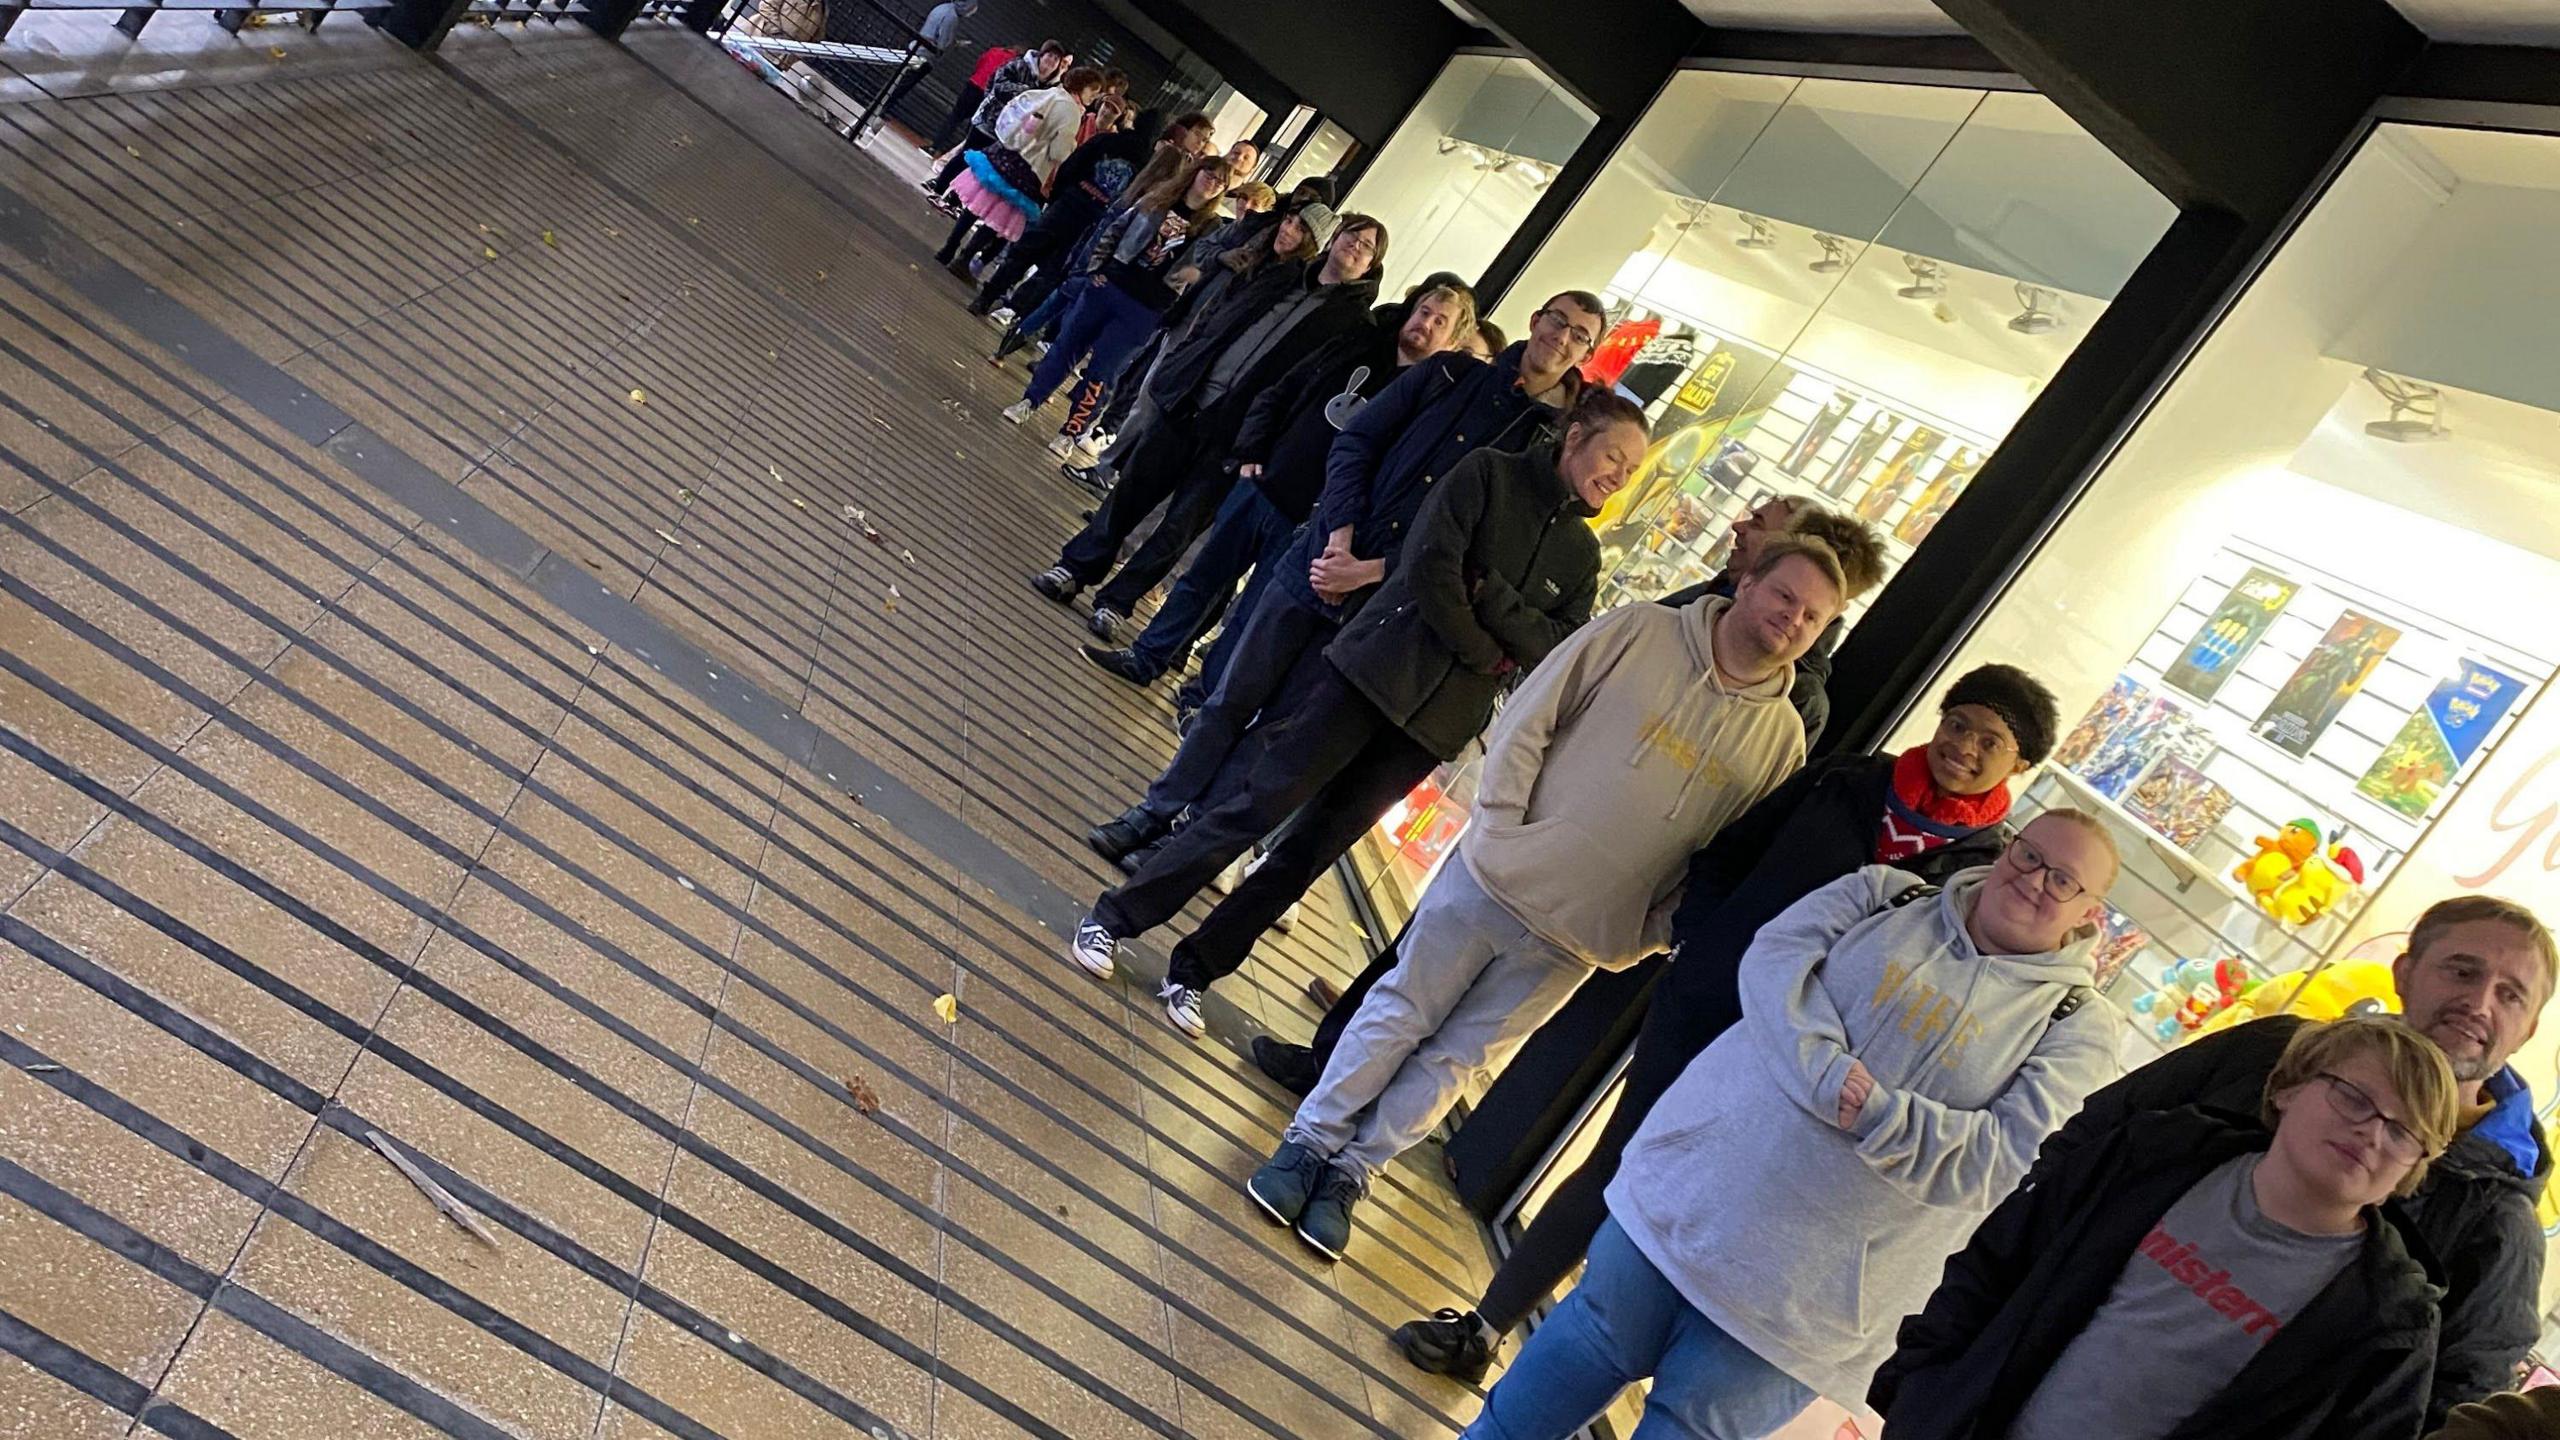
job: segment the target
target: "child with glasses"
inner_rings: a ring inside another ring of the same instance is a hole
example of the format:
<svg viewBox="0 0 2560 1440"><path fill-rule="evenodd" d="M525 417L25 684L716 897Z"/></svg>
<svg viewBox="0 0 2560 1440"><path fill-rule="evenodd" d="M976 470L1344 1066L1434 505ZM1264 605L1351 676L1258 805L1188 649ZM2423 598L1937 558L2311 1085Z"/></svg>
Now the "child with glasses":
<svg viewBox="0 0 2560 1440"><path fill-rule="evenodd" d="M2441 1050L2416 1030L2388 1017L2353 1017L2299 1030L2266 1083L2261 1126L2196 1107L2141 1115L2047 1171L2001 1206L1952 1261L1927 1307L1907 1321L1869 1396L1895 1440L2166 1440L2351 1440L2419 1435L2435 1358L2439 1293L2392 1199L2413 1192L2457 1128L2456 1080Z"/></svg>

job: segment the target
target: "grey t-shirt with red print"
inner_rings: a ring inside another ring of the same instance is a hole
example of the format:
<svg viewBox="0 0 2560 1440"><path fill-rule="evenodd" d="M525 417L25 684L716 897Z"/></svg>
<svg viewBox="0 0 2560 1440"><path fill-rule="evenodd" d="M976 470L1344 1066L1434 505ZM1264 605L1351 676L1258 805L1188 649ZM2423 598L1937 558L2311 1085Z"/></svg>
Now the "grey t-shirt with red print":
<svg viewBox="0 0 2560 1440"><path fill-rule="evenodd" d="M2157 1440L2227 1387L2253 1356L2346 1267L2363 1243L2361 1235L2321 1236L2295 1231L2262 1214L2250 1181L2262 1156L2253 1152L2217 1167L2170 1207L2129 1258L2108 1297L2047 1373L2009 1431L2009 1440Z"/></svg>

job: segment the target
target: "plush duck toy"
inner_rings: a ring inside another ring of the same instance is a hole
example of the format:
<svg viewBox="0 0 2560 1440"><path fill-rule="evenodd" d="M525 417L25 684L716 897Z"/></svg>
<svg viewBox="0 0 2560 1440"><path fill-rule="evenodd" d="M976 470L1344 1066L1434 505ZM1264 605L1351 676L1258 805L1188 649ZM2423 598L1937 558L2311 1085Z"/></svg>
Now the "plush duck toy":
<svg viewBox="0 0 2560 1440"><path fill-rule="evenodd" d="M2278 890L2309 860L2319 854L2322 836L2318 825L2310 819L2298 819L2284 826L2276 837L2256 836L2257 854L2243 861L2231 874L2264 907L2269 897Z"/></svg>

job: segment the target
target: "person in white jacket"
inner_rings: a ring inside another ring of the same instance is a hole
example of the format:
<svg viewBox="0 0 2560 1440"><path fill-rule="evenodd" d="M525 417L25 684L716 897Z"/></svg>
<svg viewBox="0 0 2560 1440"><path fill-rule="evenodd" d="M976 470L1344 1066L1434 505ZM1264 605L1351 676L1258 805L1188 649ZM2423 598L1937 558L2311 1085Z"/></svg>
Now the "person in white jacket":
<svg viewBox="0 0 2560 1440"><path fill-rule="evenodd" d="M2103 825L2083 812L2056 809L2037 816L1992 865L1957 873L1941 893L1892 868L1873 865L1815 891L1763 928L1739 965L1745 1017L1694 1060L1629 1144L1582 1280L1530 1339L1460 1440L1562 1440L1602 1411L1625 1385L1651 1378L1643 1433L1749 1440L1776 1431L1820 1394L1856 1410L1893 1345L1897 1322L1927 1301L1948 1258L2025 1175L2043 1140L2116 1073L2120 1018L2092 992L2092 944L2119 858Z"/></svg>
<svg viewBox="0 0 2560 1440"><path fill-rule="evenodd" d="M1468 833L1418 905L1396 966L1365 999L1273 1155L1246 1187L1257 1206L1327 1258L1338 1258L1350 1235L1352 1207L1377 1171L1430 1132L1472 1074L1499 1065L1597 969L1622 969L1667 946L1669 921L1694 850L1803 764L1804 730L1791 701L1792 664L1882 569L1881 545L1861 521L1826 513L1771 541L1733 596L1682 609L1629 605L1581 628L1542 660L1504 707L1492 731Z"/></svg>

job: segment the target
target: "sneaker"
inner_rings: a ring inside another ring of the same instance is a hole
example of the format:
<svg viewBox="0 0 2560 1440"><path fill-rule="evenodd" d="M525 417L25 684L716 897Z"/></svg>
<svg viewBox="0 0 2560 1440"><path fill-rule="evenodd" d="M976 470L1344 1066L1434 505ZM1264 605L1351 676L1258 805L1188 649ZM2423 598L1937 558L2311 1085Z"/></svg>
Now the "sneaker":
<svg viewBox="0 0 2560 1440"><path fill-rule="evenodd" d="M1068 957L1080 967L1097 978L1108 980L1116 974L1116 958L1121 941L1090 916L1079 920Z"/></svg>
<svg viewBox="0 0 2560 1440"><path fill-rule="evenodd" d="M1054 566L1031 577L1030 587L1044 597L1061 604L1070 602L1083 591L1081 585L1064 566Z"/></svg>
<svg viewBox="0 0 2560 1440"><path fill-rule="evenodd" d="M1017 425L1024 423L1035 413L1036 407L1027 400L1019 400L1004 408L1000 413L1001 417L1009 423Z"/></svg>
<svg viewBox="0 0 2560 1440"><path fill-rule="evenodd" d="M1408 1322L1393 1332L1392 1341L1414 1367L1426 1372L1452 1377L1468 1384L1480 1383L1487 1372L1498 1338L1475 1312L1442 1308L1426 1319Z"/></svg>
<svg viewBox="0 0 2560 1440"><path fill-rule="evenodd" d="M1295 1224L1295 1233L1305 1244L1330 1261L1339 1261L1352 1236L1352 1213L1364 1192L1358 1177L1338 1166L1328 1164L1311 1197L1306 1201Z"/></svg>
<svg viewBox="0 0 2560 1440"><path fill-rule="evenodd" d="M1126 621L1126 616L1106 606L1097 605L1093 610L1087 624L1088 631L1104 641L1115 641L1119 628Z"/></svg>
<svg viewBox="0 0 2560 1440"><path fill-rule="evenodd" d="M1007 306L1000 306L985 313L985 318L996 327L1000 329L1009 329L1018 318L1013 309Z"/></svg>
<svg viewBox="0 0 2560 1440"><path fill-rule="evenodd" d="M1158 997L1163 1003L1167 1018L1174 1027L1194 1039L1205 1038L1206 1027L1202 1012L1205 991L1167 980L1159 989Z"/></svg>
<svg viewBox="0 0 2560 1440"><path fill-rule="evenodd" d="M1293 902L1274 922L1276 928L1283 932L1291 931L1299 918L1302 910L1302 902Z"/></svg>
<svg viewBox="0 0 2560 1440"><path fill-rule="evenodd" d="M1151 684L1159 676L1130 650L1087 643L1080 647L1084 656L1097 667L1133 685L1144 686Z"/></svg>
<svg viewBox="0 0 2560 1440"><path fill-rule="evenodd" d="M1199 712L1199 706L1184 706L1177 703L1173 711L1172 724L1178 738L1187 738Z"/></svg>
<svg viewBox="0 0 2560 1440"><path fill-rule="evenodd" d="M1108 488L1108 474L1097 465L1077 463L1076 457L1069 456L1059 469L1064 477L1098 492ZM1089 520L1091 512L1086 512Z"/></svg>
<svg viewBox="0 0 2560 1440"><path fill-rule="evenodd" d="M1166 833L1166 828L1144 809L1135 807L1089 830L1085 838L1089 847L1104 858L1116 862L1136 851L1148 848Z"/></svg>
<svg viewBox="0 0 2560 1440"><path fill-rule="evenodd" d="M1251 1057L1256 1067L1283 1090L1302 1098L1312 1090L1320 1075L1312 1047L1291 1044L1267 1035L1253 1037L1250 1045Z"/></svg>
<svg viewBox="0 0 2560 1440"><path fill-rule="evenodd" d="M1328 1167L1324 1159L1309 1148L1293 1142L1284 1142L1247 1182L1247 1194L1278 1225L1296 1224Z"/></svg>
<svg viewBox="0 0 2560 1440"><path fill-rule="evenodd" d="M1147 865L1169 840L1170 836L1153 840L1121 856L1115 863L1124 874L1135 875Z"/></svg>
<svg viewBox="0 0 2560 1440"><path fill-rule="evenodd" d="M1211 880L1211 887L1221 895L1231 894L1249 871L1255 858L1248 853L1236 857Z"/></svg>
<svg viewBox="0 0 2560 1440"><path fill-rule="evenodd" d="M1052 437L1047 443L1045 448L1050 455L1063 461L1067 459L1074 453L1077 443L1075 437L1061 433Z"/></svg>
<svg viewBox="0 0 2560 1440"><path fill-rule="evenodd" d="M1035 341L1032 348L1035 359L1045 358L1051 348L1051 342L1044 340Z"/></svg>

